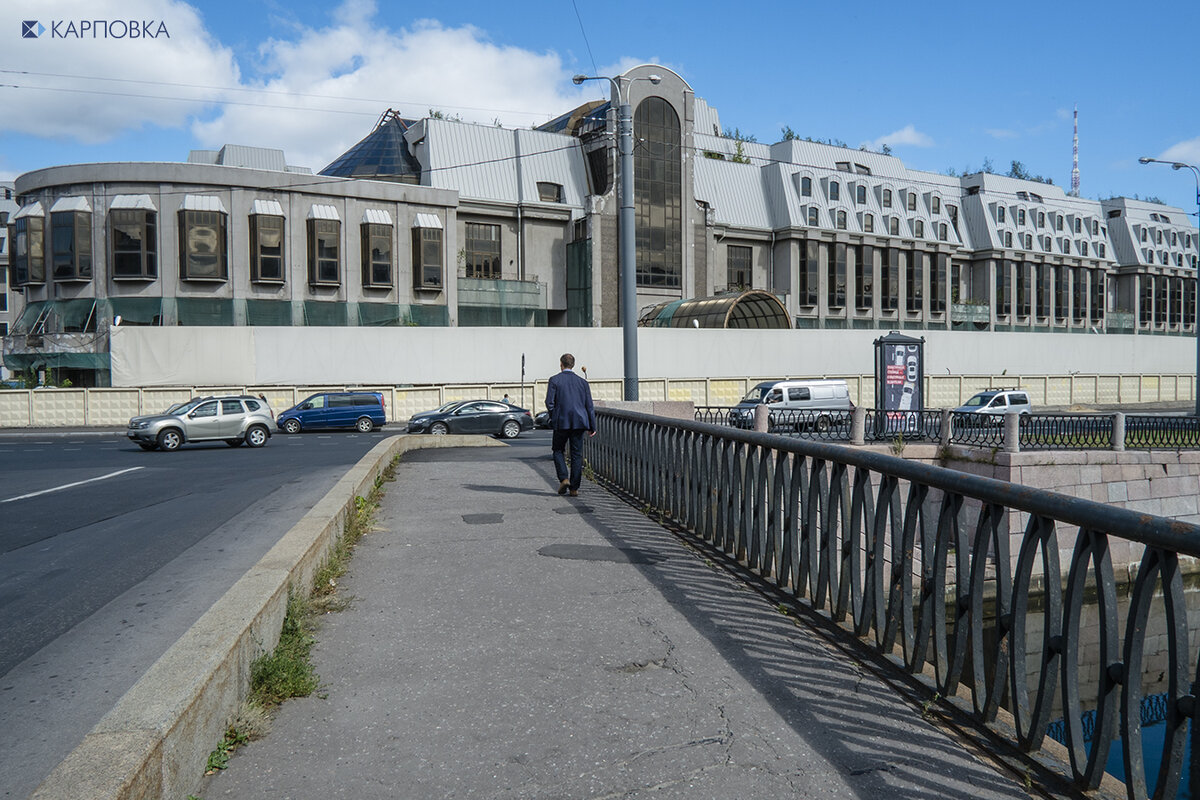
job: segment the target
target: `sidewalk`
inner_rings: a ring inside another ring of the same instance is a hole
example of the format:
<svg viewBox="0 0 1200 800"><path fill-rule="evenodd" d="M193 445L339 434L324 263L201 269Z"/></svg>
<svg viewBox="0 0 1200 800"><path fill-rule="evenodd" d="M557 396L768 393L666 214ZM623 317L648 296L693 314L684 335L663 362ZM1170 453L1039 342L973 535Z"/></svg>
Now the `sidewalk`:
<svg viewBox="0 0 1200 800"><path fill-rule="evenodd" d="M354 600L348 610L325 617L314 654L322 695L286 702L266 739L245 746L195 794L203 798L784 798L1027 798L1018 781L977 759L858 665L827 646L624 503L586 481L577 499L558 496L546 442L521 440L512 447L427 450L406 454L387 488L375 529L360 544L340 589Z"/></svg>

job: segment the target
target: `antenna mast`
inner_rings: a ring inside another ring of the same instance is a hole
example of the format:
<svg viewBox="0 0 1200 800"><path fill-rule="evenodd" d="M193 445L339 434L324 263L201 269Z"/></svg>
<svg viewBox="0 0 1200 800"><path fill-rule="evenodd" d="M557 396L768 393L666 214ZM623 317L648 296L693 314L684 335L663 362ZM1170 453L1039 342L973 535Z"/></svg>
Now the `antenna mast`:
<svg viewBox="0 0 1200 800"><path fill-rule="evenodd" d="M1071 175L1071 196L1079 197L1079 185L1080 181L1078 159L1078 108L1076 103L1074 110L1073 158L1073 163Z"/></svg>

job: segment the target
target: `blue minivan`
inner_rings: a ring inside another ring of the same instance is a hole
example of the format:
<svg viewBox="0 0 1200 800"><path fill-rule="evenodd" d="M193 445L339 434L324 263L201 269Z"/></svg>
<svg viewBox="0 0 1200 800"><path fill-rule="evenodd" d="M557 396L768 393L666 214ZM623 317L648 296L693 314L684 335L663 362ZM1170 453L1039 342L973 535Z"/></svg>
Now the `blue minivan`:
<svg viewBox="0 0 1200 800"><path fill-rule="evenodd" d="M277 428L286 433L296 433L308 429L337 428L353 428L365 434L377 427L382 427L386 422L385 408L382 394L375 392L326 392L312 395L297 405L280 413L276 420Z"/></svg>

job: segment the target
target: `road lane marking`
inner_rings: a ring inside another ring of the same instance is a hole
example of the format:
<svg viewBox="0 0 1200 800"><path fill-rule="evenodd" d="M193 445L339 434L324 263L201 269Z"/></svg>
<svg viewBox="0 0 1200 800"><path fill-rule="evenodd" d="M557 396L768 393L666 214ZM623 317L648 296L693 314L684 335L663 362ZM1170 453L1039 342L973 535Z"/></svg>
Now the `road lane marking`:
<svg viewBox="0 0 1200 800"><path fill-rule="evenodd" d="M138 470L144 469L144 467L139 466L121 470L97 477L81 481L74 482L56 487L6 499L0 500L0 504L17 501L63 490L115 477Z"/></svg>

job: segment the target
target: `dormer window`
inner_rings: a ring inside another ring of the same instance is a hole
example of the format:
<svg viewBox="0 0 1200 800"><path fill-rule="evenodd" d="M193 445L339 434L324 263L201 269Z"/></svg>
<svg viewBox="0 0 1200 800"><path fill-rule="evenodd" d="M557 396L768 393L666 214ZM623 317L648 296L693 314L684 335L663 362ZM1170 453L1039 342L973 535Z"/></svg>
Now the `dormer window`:
<svg viewBox="0 0 1200 800"><path fill-rule="evenodd" d="M832 201L836 201L840 199L840 184L836 181L830 181L829 186L829 199Z"/></svg>
<svg viewBox="0 0 1200 800"><path fill-rule="evenodd" d="M537 186L540 202L562 203L562 185L551 182L544 182L538 181Z"/></svg>

